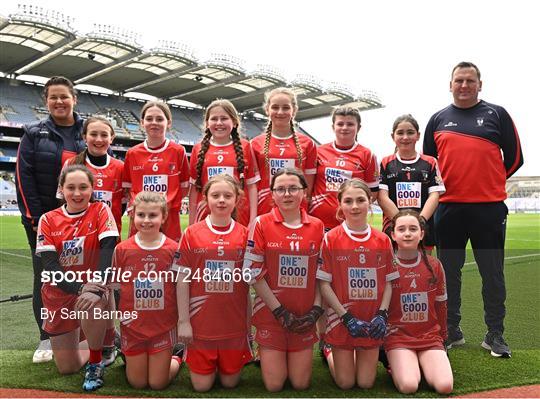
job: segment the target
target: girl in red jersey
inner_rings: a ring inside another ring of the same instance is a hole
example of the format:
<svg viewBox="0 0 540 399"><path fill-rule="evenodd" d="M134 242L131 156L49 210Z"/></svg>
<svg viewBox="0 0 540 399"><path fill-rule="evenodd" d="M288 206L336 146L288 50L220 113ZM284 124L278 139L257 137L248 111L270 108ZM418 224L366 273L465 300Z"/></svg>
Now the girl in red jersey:
<svg viewBox="0 0 540 399"><path fill-rule="evenodd" d="M123 186L130 189L130 202L128 206L128 212L130 212L135 196L142 191L158 192L166 195L169 214L162 231L170 238L178 242L181 236L179 216L182 199L187 193L188 188L189 168L185 148L181 145L175 143L165 137L166 132L172 125L172 114L166 103L159 101L148 101L141 110L141 126L145 130L147 138L144 142L133 147L127 152L124 164ZM136 230L131 224L129 235L135 234Z"/></svg>
<svg viewBox="0 0 540 399"><path fill-rule="evenodd" d="M204 220L188 227L183 236L179 248L180 258L176 260L174 268L180 272L177 286L179 322L178 327L179 339L188 345L186 361L189 366L193 388L200 393L212 389L217 374L223 387L232 388L238 384L243 366L252 359L247 337L248 331L248 284L249 272L242 272L242 264L247 238L247 228L236 222L232 217L241 197L241 190L236 180L228 174L219 174L210 178L203 188L204 199L207 203L210 213Z"/></svg>
<svg viewBox="0 0 540 399"><path fill-rule="evenodd" d="M113 215L108 207L100 202L92 202L93 174L83 165L73 165L65 168L60 175L59 183L66 204L43 215L40 219L38 228L36 253L40 254L44 266L42 295L45 315L43 322L43 328L50 336L55 361L60 374L75 374L88 360L83 389L89 391L100 388L103 384L104 365L102 361L102 349L107 319L99 316L108 309L108 301L111 297L103 284L105 277L103 273L110 267L113 250L118 238L118 233ZM88 342L87 348L79 344L81 327Z"/></svg>
<svg viewBox="0 0 540 399"><path fill-rule="evenodd" d="M335 141L319 146L317 150L317 171L309 213L324 222L327 231L339 225L340 221L336 217L336 210L338 206L337 193L341 183L352 178L358 178L366 182L371 191L372 201L376 201L379 183L378 176L379 172L377 159L371 151L357 142L358 133L361 127L361 118L358 109L347 106L342 106L335 109L332 115L332 127L335 134Z"/></svg>
<svg viewBox="0 0 540 399"><path fill-rule="evenodd" d="M121 233L122 217L127 199L122 188L122 175L124 166L123 162L114 158L107 153L115 137L114 129L109 120L101 116L93 116L85 120L83 126L82 135L86 143L87 147L83 152L72 158L68 159L65 165L79 164L84 165L94 174L94 185L93 198L97 201L103 202L110 207L115 219L119 233ZM57 197L61 197L60 192L58 192Z"/></svg>
<svg viewBox="0 0 540 399"><path fill-rule="evenodd" d="M367 216L370 209L371 190L363 181L355 178L342 183L337 195L339 205L337 217L345 221L341 225L333 229L324 236L321 252L321 263L317 273L323 298L328 305L327 324L325 340L332 348L332 361L329 361L330 370L337 385L343 389L350 389L356 384L362 388L371 388L375 382L379 350L386 330L387 311L392 295L391 281L399 277L394 265L390 240L385 234L374 229L367 223Z"/></svg>
<svg viewBox="0 0 540 399"><path fill-rule="evenodd" d="M425 222L415 210L401 210L392 218L392 237L397 245L397 262L400 278L392 283L393 295L390 303L388 332L384 344L391 367L394 384L401 393L410 394L416 392L423 374L428 384L434 388L437 393L447 395L453 391L453 378L451 366L443 345L447 336L445 275L441 263L437 259L427 255L422 245L425 229Z"/></svg>
<svg viewBox="0 0 540 399"><path fill-rule="evenodd" d="M132 222L138 232L116 247L113 263L117 276L125 276L130 273L129 278L120 280L120 295L119 308L123 316L120 326L122 351L125 356L127 381L135 388L163 389L175 378L179 370L181 359L171 355L177 337L176 328L177 322L175 276L171 269L177 243L163 234L160 230L167 218L167 204L163 195L153 192L140 192L133 201Z"/></svg>
<svg viewBox="0 0 540 399"><path fill-rule="evenodd" d="M273 206L270 185L271 179L279 169L296 167L303 171L307 184L307 198L311 197L316 170L317 150L313 141L308 136L295 132L294 118L298 109L298 103L296 95L291 89L282 87L271 90L265 94L264 108L269 118L269 122L264 135L260 135L252 139L251 143L261 177L258 186L258 216L271 211Z"/></svg>
<svg viewBox="0 0 540 399"><path fill-rule="evenodd" d="M430 251L435 244L433 220L432 216L438 206L439 196L446 191L439 171L436 159L430 156L417 153L415 146L420 137L418 122L410 115L403 115L395 119L392 130L392 138L396 145L396 153L383 158L380 169L381 171L378 202L384 212L383 229L390 236L390 220L397 214L400 209L416 209L427 223L427 232L423 241Z"/></svg>
<svg viewBox="0 0 540 399"><path fill-rule="evenodd" d="M318 255L324 229L321 221L307 214L301 204L305 198L308 185L304 175L297 169L285 168L274 173L270 186L275 207L271 212L256 218L255 222L251 225L244 265L244 269L251 272L251 281L257 294L253 305L253 323L257 329L255 340L258 344L263 379L266 389L272 392L280 391L288 377L293 388L300 390L309 388L312 370L313 344L318 340L315 329L315 323L322 313L320 294L316 282L316 272Z"/></svg>
<svg viewBox="0 0 540 399"><path fill-rule="evenodd" d="M240 182L241 188L247 190L247 201L242 197L238 206L237 221L246 227L257 216L257 183L260 179L252 153L250 143L239 137L240 119L234 106L229 100L215 100L207 107L205 115L205 133L201 143L196 144L193 148L190 163L190 177L189 214L190 224L202 221L208 214L207 202L203 201L202 188L212 176L224 173L233 176Z"/></svg>

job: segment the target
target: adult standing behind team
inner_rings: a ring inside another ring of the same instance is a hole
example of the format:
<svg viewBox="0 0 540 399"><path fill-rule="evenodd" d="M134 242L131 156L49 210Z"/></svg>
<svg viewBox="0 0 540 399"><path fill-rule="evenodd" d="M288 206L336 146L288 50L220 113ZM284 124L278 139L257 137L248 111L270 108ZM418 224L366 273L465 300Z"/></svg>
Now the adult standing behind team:
<svg viewBox="0 0 540 399"><path fill-rule="evenodd" d="M480 71L477 66L469 62L460 62L452 71L450 86L454 99L454 103L434 114L427 125L424 140L424 153L438 158L442 176L446 189L435 215L435 226L439 255L445 270L448 293L448 346L464 344L465 340L459 325L461 318L460 310L461 300L461 272L465 259L465 248L469 238L482 279L482 293L484 304L484 317L488 330L482 345L497 357L511 357L511 351L503 337L506 293L503 269L506 221L508 210L504 202L506 195L505 187L506 179L516 172L523 163L522 153L518 134L511 118L504 108L477 98L482 86Z"/></svg>
<svg viewBox="0 0 540 399"><path fill-rule="evenodd" d="M33 292L33 305L34 315L40 331L40 343L32 358L34 363L50 361L53 355L48 334L43 330L40 310L43 306L41 295L41 273L43 269L41 259L35 256L36 244L36 234L39 218L44 214L58 207L56 196L58 185L58 177L65 161L69 158L84 150L85 144L81 135L83 121L79 115L74 112L74 107L77 102L76 92L71 81L65 77L55 76L48 80L44 87L43 93L45 102L49 112L49 116L42 120L30 123L24 126L24 133L18 149L16 169L16 181L18 205L21 213L21 218L31 250L34 275Z"/></svg>

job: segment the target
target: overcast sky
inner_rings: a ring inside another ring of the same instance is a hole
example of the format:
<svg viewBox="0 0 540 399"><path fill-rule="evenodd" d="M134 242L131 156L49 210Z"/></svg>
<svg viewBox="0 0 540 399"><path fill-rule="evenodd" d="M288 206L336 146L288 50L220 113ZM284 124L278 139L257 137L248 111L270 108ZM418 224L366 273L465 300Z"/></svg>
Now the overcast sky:
<svg viewBox="0 0 540 399"><path fill-rule="evenodd" d="M389 135L394 118L404 113L410 113L418 119L422 130L433 113L449 104L452 99L449 89L450 71L455 64L464 60L475 62L482 72L483 88L481 98L505 107L515 121L524 149L525 164L517 174L540 176L539 136L540 72L538 12L534 1L467 0L413 1L393 0L357 1L229 0L136 2L103 0L80 1L2 0L1 12L5 15L15 12L17 3L38 5L59 11L75 18L75 28L81 33L90 33L94 23L114 25L140 34L142 45L147 49L157 45L159 40L172 40L190 45L202 60L214 52L230 54L246 61L248 70L259 64L272 65L283 71L287 78L292 79L298 74L316 75L322 82L335 81L343 83L358 93L362 90L375 90L385 105L384 109L364 112L360 142L374 151L379 158L392 152L394 147ZM302 123L304 127L321 142L331 141L332 135L329 118Z"/></svg>

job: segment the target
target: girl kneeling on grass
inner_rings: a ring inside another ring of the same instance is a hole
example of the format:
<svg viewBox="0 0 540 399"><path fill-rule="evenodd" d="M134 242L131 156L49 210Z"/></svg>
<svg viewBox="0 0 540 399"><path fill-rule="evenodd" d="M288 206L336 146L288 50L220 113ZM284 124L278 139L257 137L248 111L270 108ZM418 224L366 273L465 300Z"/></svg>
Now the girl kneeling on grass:
<svg viewBox="0 0 540 399"><path fill-rule="evenodd" d="M172 355L177 335L176 328L177 320L175 282L175 274L170 270L177 246L176 242L166 236L161 231L167 217L167 205L165 196L160 193L142 191L133 200L132 223L137 232L127 240L122 242L116 247L113 262L117 276L125 276L127 272L131 272L128 282L121 279L119 309L123 315L120 326L122 352L125 356L126 374L129 384L135 388L164 389L178 375L181 359Z"/></svg>
<svg viewBox="0 0 540 399"><path fill-rule="evenodd" d="M174 268L179 271L177 294L179 319L178 330L179 339L188 345L186 360L190 370L191 380L194 389L200 393L211 389L218 374L222 387L233 388L239 383L242 368L252 358L247 338L248 332L248 283L249 273L242 273L242 265L247 237L247 228L237 222L232 218L241 199L240 184L228 174L220 174L209 179L202 192L210 213L205 219L188 227L180 243L180 258L176 260Z"/></svg>
<svg viewBox="0 0 540 399"><path fill-rule="evenodd" d="M340 187L337 194L339 205L337 217L345 222L326 233L321 250L321 263L317 273L323 298L328 305L327 324L325 340L331 347L332 358L328 363L336 384L343 389L351 389L355 384L364 389L372 387L376 378L379 349L386 330L387 311L392 295L391 281L399 277L394 265L390 238L383 233L372 228L367 222L367 217L370 206L371 190L362 180L354 178L343 183Z"/></svg>
<svg viewBox="0 0 540 399"><path fill-rule="evenodd" d="M391 369L391 374L395 385L401 393L409 394L417 391L421 378L421 371L427 382L440 394L450 394L453 388L453 378L451 366L444 347L444 341L447 337L445 276L441 263L437 259L427 255L422 243L425 231L425 222L418 212L411 210L401 210L392 219L392 237L397 245L397 261L400 278L392 283L393 293L389 310L389 331L384 344Z"/></svg>
<svg viewBox="0 0 540 399"><path fill-rule="evenodd" d="M253 309L253 323L257 329L256 340L259 345L259 350L263 381L267 390L273 392L280 391L288 377L293 389L308 389L311 380L313 349L313 344L318 341L315 329L315 323L322 313L320 294L316 282L316 272L319 250L324 227L320 220L309 215L300 205L305 198L308 185L304 176L300 170L287 167L276 172L272 178L270 186L273 200L276 205L271 212L258 217L250 227L250 231L244 264L244 269L249 270L256 293Z"/></svg>
<svg viewBox="0 0 540 399"><path fill-rule="evenodd" d="M110 208L100 202L91 202L93 191L93 174L83 165L73 165L65 168L60 175L59 182L61 192L66 203L60 207L43 215L40 219L38 228L36 252L41 256L45 271L56 277L59 283L45 282L42 289L43 306L48 315L43 321L43 328L49 334L57 368L62 375L76 373L87 362L83 389L89 391L100 388L103 384L104 365L102 361L102 348L107 320L99 315L112 307L108 302L113 299L104 284L91 282L86 272L103 272L110 267L112 254L118 238L118 231ZM87 340L80 343L81 327ZM73 282L73 272L77 276ZM101 282L106 277L102 273Z"/></svg>

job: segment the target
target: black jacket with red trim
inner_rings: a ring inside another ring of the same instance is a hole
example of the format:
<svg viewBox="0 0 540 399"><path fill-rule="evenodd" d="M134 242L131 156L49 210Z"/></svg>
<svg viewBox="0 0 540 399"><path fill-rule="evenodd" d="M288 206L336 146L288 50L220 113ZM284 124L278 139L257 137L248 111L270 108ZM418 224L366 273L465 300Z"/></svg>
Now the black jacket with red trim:
<svg viewBox="0 0 540 399"><path fill-rule="evenodd" d="M37 225L41 215L58 207L58 201L56 197L59 176L62 166L63 141L50 114L48 118L24 126L24 133L18 149L16 168L16 182L18 206L20 211L23 224L33 227ZM78 114L74 113L76 134L75 143L77 153L84 151L85 145L82 136L83 119Z"/></svg>

